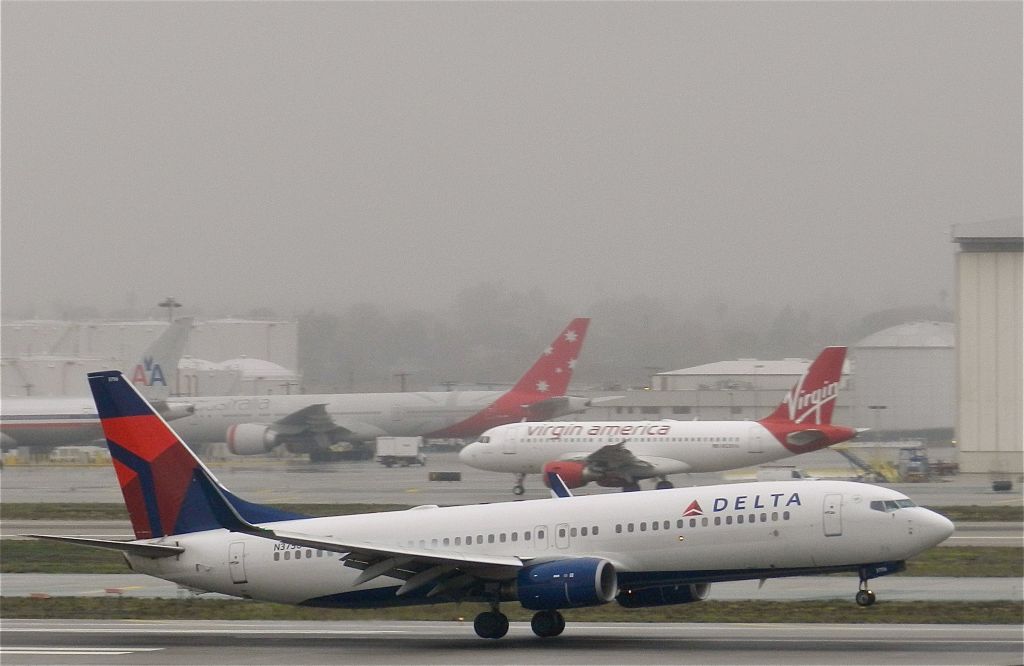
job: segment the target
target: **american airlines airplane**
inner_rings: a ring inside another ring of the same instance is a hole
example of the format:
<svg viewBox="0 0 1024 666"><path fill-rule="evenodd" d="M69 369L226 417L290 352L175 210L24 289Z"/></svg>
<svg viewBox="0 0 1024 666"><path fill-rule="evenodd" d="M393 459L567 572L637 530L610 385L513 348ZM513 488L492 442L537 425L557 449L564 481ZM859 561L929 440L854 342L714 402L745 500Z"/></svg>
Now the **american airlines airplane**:
<svg viewBox="0 0 1024 666"><path fill-rule="evenodd" d="M475 617L474 630L482 638L502 638L510 627L499 603L516 601L535 612L530 627L540 637L558 636L566 626L560 610L617 602L627 608L680 604L704 600L712 582L856 571L861 583L855 601L868 606L876 600L866 581L903 569L907 559L947 539L954 524L893 490L859 483L831 481L763 482L637 493L572 497L553 475L552 487L562 496L545 500L450 507L425 506L403 511L311 519L241 500L225 488L118 371L89 373L89 379L136 538L128 542L68 536L28 535L123 552L132 569L195 589L254 599L318 607L379 607L461 601L485 602L491 608Z"/></svg>
<svg viewBox="0 0 1024 666"><path fill-rule="evenodd" d="M515 473L514 494L521 495L526 474L556 471L571 489L594 481L603 486L639 490L638 480L656 477L658 490L674 487L666 477L670 474L719 471L744 467L816 450L856 437L856 429L830 424L845 358L846 347L825 348L771 415L758 421L638 421L518 423L494 427L459 452L461 461L480 470Z"/></svg>
<svg viewBox="0 0 1024 666"><path fill-rule="evenodd" d="M0 404L0 446L4 449L23 447L47 450L61 445L81 444L102 440L103 434L93 400L89 397L65 398L26 397L22 398L5 398ZM169 381L173 377L188 340L193 318L187 317L175 320L144 352L131 372L132 382L141 387L148 399L156 404L166 420L182 418L192 413L192 405L177 401L167 402L170 392Z"/></svg>
<svg viewBox="0 0 1024 666"><path fill-rule="evenodd" d="M565 395L589 325L589 318L577 318L569 324L509 391L453 391L311 395L286 395L189 398L195 409L194 415L176 422L176 429L193 445L214 442L227 442L230 451L238 455L264 454L281 445L295 453L307 453L313 461L330 460L341 452L381 436L422 436L430 438L469 438L499 424L525 420L542 420L582 411L591 403L587 399Z"/></svg>

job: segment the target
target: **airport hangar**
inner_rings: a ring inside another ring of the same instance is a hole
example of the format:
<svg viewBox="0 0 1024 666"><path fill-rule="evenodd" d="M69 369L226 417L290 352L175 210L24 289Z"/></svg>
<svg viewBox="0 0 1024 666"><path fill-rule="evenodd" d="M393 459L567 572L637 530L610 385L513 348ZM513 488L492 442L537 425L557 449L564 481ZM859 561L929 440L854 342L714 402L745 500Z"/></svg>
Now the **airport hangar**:
<svg viewBox="0 0 1024 666"><path fill-rule="evenodd" d="M960 246L956 255L956 315L957 355L956 378L956 435L961 473L1001 473L1019 477L1024 471L1024 392L1022 388L1024 369L1024 291L1022 284L1024 265L1024 218L1018 217L970 224L953 225L952 240Z"/></svg>
<svg viewBox="0 0 1024 666"><path fill-rule="evenodd" d="M948 445L953 437L955 402L955 363L954 324L947 322L926 321L896 325L868 336L849 347L833 422L871 429L858 439L879 441L909 439ZM655 420L659 419L752 420L763 418L772 412L810 364L810 360L790 358L779 360L742 359L718 362L652 375L650 390L586 392L586 396L623 396L591 407L581 418L588 420Z"/></svg>

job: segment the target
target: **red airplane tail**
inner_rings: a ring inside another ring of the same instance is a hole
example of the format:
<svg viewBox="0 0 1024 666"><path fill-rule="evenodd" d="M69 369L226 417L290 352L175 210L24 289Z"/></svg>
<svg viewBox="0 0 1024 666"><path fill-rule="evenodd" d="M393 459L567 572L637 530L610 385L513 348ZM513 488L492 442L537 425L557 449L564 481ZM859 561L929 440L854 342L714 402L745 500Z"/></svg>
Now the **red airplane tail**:
<svg viewBox="0 0 1024 666"><path fill-rule="evenodd" d="M772 414L762 421L785 422L800 424L830 424L840 383L846 351L846 347L826 347L811 364Z"/></svg>
<svg viewBox="0 0 1024 666"><path fill-rule="evenodd" d="M564 395L568 387L576 361L581 350L590 320L586 318L577 318L572 320L527 372L522 376L510 391L510 393L522 395L534 394L542 398Z"/></svg>
<svg viewBox="0 0 1024 666"><path fill-rule="evenodd" d="M846 351L846 347L829 347L824 349L771 415L759 421L766 428L790 451L797 454L820 449L856 437L857 431L848 427L832 425L831 421L838 393Z"/></svg>

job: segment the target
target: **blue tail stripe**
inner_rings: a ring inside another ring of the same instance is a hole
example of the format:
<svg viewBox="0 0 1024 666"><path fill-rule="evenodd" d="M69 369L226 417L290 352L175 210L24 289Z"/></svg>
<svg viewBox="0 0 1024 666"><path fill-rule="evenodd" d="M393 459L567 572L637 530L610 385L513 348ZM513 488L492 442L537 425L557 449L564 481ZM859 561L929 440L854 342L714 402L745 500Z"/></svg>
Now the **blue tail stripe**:
<svg viewBox="0 0 1024 666"><path fill-rule="evenodd" d="M152 537L160 537L166 535L161 522L157 500L156 489L151 467L148 462L116 443L108 439L107 444L112 458L129 468L137 474L140 484Z"/></svg>
<svg viewBox="0 0 1024 666"><path fill-rule="evenodd" d="M133 389L129 387L120 371L102 371L88 374L90 384L99 417L103 419L133 416L146 416L154 413L148 403L141 399Z"/></svg>

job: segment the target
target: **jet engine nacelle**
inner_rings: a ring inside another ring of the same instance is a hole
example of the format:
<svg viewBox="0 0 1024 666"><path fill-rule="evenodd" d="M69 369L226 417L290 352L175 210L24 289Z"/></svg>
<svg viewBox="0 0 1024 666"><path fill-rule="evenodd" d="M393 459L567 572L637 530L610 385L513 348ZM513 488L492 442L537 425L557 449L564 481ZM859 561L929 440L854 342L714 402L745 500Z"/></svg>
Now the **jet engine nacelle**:
<svg viewBox="0 0 1024 666"><path fill-rule="evenodd" d="M612 601L618 592L617 577L614 567L609 561L597 558L577 558L546 562L523 568L518 574L513 595L525 608L533 610L549 610L600 605Z"/></svg>
<svg viewBox="0 0 1024 666"><path fill-rule="evenodd" d="M677 585L647 588L636 590L622 590L617 597L617 602L622 606L628 608L635 608L682 604L705 600L710 588L710 584L706 584Z"/></svg>
<svg viewBox="0 0 1024 666"><path fill-rule="evenodd" d="M277 432L265 424L244 423L231 425L227 431L226 441L229 449L234 455L256 455L269 452L280 443Z"/></svg>
<svg viewBox="0 0 1024 666"><path fill-rule="evenodd" d="M569 489L581 487L596 479L589 471L586 464L578 462L566 461L555 461L546 463L543 469L542 478L545 479L545 484L549 473L557 473Z"/></svg>

